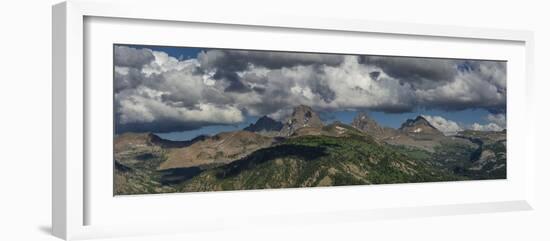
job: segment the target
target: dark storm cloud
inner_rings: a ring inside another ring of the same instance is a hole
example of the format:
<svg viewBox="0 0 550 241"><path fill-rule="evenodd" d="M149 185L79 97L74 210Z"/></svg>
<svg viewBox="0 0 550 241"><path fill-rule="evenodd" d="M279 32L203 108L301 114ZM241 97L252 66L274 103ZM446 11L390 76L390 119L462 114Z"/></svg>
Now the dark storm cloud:
<svg viewBox="0 0 550 241"><path fill-rule="evenodd" d="M135 123L128 123L122 124L119 122L115 122L115 129L117 133L134 132L150 132L163 133L175 131L181 131L192 130L197 129L205 125L205 123L184 123L180 121L171 121L163 120L155 122Z"/></svg>
<svg viewBox="0 0 550 241"><path fill-rule="evenodd" d="M277 69L285 67L292 67L298 65L323 65L337 66L344 60L342 55L307 53L274 52L264 51L225 50L209 50L199 54L198 59L202 67L209 69L211 68L222 69L229 71L241 71L246 69L251 65L258 67L264 67L270 69Z"/></svg>
<svg viewBox="0 0 550 241"><path fill-rule="evenodd" d="M114 89L116 93L117 93L123 90L129 89L133 89L141 85L146 86L153 88L158 88L162 87L164 80L164 75L156 74L145 75L140 69L132 68L128 68L124 70L114 70Z"/></svg>
<svg viewBox="0 0 550 241"><path fill-rule="evenodd" d="M379 80L378 79L380 75L380 71L372 71L374 72L370 72L369 74L371 78L371 79L375 80Z"/></svg>
<svg viewBox="0 0 550 241"><path fill-rule="evenodd" d="M163 94L160 96L162 102L169 106L177 108L184 107L188 109L196 109L197 107L197 101L195 100L189 101L185 98L182 97L178 95L170 94Z"/></svg>
<svg viewBox="0 0 550 241"><path fill-rule="evenodd" d="M117 131L140 131L145 130L161 132L193 129L215 124L238 124L248 115L256 116L267 115L283 120L291 111L293 106L300 104L310 105L321 112L348 109L372 110L393 113L409 112L418 109L460 110L474 108L480 108L496 114L506 113L506 62L396 57L338 55L229 50L206 50L199 53L196 59L179 60L161 52L121 46L115 48L115 73L114 78Z"/></svg>
<svg viewBox="0 0 550 241"><path fill-rule="evenodd" d="M414 87L422 88L425 85L431 86L441 84L444 82L452 81L457 74L458 71L456 67L459 61L446 59L432 59L408 57L394 57L372 56L363 56L362 60L366 64L373 65L379 67L389 76L399 79L403 82L408 82Z"/></svg>
<svg viewBox="0 0 550 241"><path fill-rule="evenodd" d="M336 94L327 84L320 81L318 82L317 82L311 86L312 92L319 95L319 96L324 102L329 103L335 100L336 96Z"/></svg>
<svg viewBox="0 0 550 241"><path fill-rule="evenodd" d="M115 92L118 92L122 90L127 89L134 88L142 84L144 75L139 70L134 68L129 68L126 74L122 74L118 72L115 71L114 76L114 86Z"/></svg>
<svg viewBox="0 0 550 241"><path fill-rule="evenodd" d="M236 72L227 70L225 69L218 69L213 76L214 79L219 80L225 80L228 84L228 85L225 89L225 91L232 92L247 92L251 90L250 87L245 85L241 80L241 79Z"/></svg>
<svg viewBox="0 0 550 241"><path fill-rule="evenodd" d="M147 49L138 49L130 47L124 46L115 46L114 55L114 62L115 66L125 67L140 68L144 65L149 63L153 61L155 57L153 55L151 51Z"/></svg>
<svg viewBox="0 0 550 241"><path fill-rule="evenodd" d="M307 81L308 81L308 86L310 86L312 93L313 93L319 96L321 100L322 100L326 103L330 103L336 99L336 95L335 91L331 89L328 82L326 78L324 78L326 74L323 67L319 65L313 65L312 69L312 73Z"/></svg>

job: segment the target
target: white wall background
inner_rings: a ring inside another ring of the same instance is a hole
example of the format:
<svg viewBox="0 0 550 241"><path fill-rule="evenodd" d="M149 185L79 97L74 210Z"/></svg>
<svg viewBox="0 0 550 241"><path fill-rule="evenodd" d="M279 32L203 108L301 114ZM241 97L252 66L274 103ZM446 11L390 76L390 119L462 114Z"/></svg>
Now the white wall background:
<svg viewBox="0 0 550 241"><path fill-rule="evenodd" d="M222 233L204 233L178 236L176 240L188 239L199 240L287 240L399 240L550 240L548 229L550 221L550 179L548 174L550 158L544 156L550 135L549 126L550 83L546 73L549 65L550 43L550 13L546 1L461 0L457 1L426 0L330 1L299 1L295 0L249 1L234 0L213 2L201 0L199 11L203 11L207 14L235 14L248 11L270 11L292 15L337 17L391 21L534 30L535 34L536 101L538 138L537 195L536 210L529 212L470 215L329 225L305 225L281 230L226 230ZM51 5L58 2L50 0L4 1L0 11L0 67L0 240L57 240L50 234L51 176ZM169 237L142 237L116 240L163 240ZM187 11L198 11L195 9L182 9L182 15ZM197 5L198 0L183 0Z"/></svg>

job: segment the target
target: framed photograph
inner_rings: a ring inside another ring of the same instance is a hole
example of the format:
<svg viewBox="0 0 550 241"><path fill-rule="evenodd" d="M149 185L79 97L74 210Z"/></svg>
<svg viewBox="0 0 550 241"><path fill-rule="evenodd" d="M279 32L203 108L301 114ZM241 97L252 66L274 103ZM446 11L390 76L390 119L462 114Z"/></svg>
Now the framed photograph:
<svg viewBox="0 0 550 241"><path fill-rule="evenodd" d="M445 26L263 15L211 16L196 12L180 15L181 3L166 0L146 3L102 2L74 0L55 5L53 11L53 233L62 239L77 239L133 235L206 231L242 226L292 225L304 222L317 223L522 210L532 210L535 160L532 149L534 144L530 105L533 41L531 32Z"/></svg>

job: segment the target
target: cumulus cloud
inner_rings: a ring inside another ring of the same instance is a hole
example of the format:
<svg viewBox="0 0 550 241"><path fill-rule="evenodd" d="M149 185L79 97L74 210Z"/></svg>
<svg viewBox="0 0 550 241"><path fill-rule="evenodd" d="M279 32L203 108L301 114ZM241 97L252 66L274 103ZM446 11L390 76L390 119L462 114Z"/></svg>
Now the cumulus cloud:
<svg viewBox="0 0 550 241"><path fill-rule="evenodd" d="M181 61L169 56L165 53L142 48L139 52L150 52L154 59L148 62L142 61L143 65L138 68L137 61L128 61L120 65L115 65L115 115L117 132L136 131L147 131L162 132L190 130L213 124L234 124L244 121L243 112L234 105L230 105L228 98L223 95L223 89L207 81L209 79L195 72L198 65L196 60ZM130 56L138 56L135 51L130 51L126 48L115 48L115 56L130 53ZM122 54L116 52L122 50ZM127 63L135 63L131 66Z"/></svg>
<svg viewBox="0 0 550 241"><path fill-rule="evenodd" d="M198 103L191 108L163 99L164 92L143 86L134 90L124 91L114 97L117 105L117 127L121 132L128 131L146 131L165 132L177 130L190 130L198 128L205 125L214 124L230 124L242 122L244 119L242 112L234 106L219 105L208 103Z"/></svg>
<svg viewBox="0 0 550 241"><path fill-rule="evenodd" d="M484 119L488 121L486 124L482 124L475 122L470 125L462 125L454 121L446 119L440 116L421 115L436 128L442 132L446 135L453 135L465 129L480 131L501 131L506 129L506 116L503 114L488 114Z"/></svg>
<svg viewBox="0 0 550 241"><path fill-rule="evenodd" d="M471 125L469 129L480 131L501 131L505 129L506 129L506 115L504 114L490 114L485 117L485 119L489 122L486 124L481 124L477 123L477 122Z"/></svg>
<svg viewBox="0 0 550 241"><path fill-rule="evenodd" d="M278 119L284 119L294 105L305 104L322 111L364 109L395 113L412 111L417 108L451 110L461 110L469 108L484 108L493 113L494 123L505 112L506 96L506 63L490 61L471 61L417 58L360 56L325 54L229 50L204 50L195 58L179 60L163 52L125 46L115 46L114 60L115 66L114 80L117 130L126 131L164 131L187 130L214 124L237 124L247 115L255 116L268 115ZM441 122L441 128L446 128L450 131L457 128L448 122Z"/></svg>
<svg viewBox="0 0 550 241"><path fill-rule="evenodd" d="M311 65L328 65L335 66L340 64L343 60L343 55L320 54L310 53L298 53L284 52L262 51L228 50L212 50L205 52L201 52L197 57L202 69L206 71L215 71L213 78L218 80L223 79L229 83L225 90L231 92L248 92L252 90L249 86L245 85L239 77L237 72L260 67L270 69L277 69L294 67L300 65L304 66Z"/></svg>
<svg viewBox="0 0 550 241"><path fill-rule="evenodd" d="M428 108L436 108L448 110L461 110L474 107L487 109L492 112L497 113L505 112L506 98L506 63L497 61L483 61L448 59L405 57L363 56L362 62L379 68L387 75L397 79L403 84L409 84L414 91L418 102ZM378 71L372 73L379 75Z"/></svg>
<svg viewBox="0 0 550 241"><path fill-rule="evenodd" d="M451 120L446 119L440 116L436 116L422 115L427 121L440 131L446 135L453 135L460 131L464 130L463 129L459 124Z"/></svg>
<svg viewBox="0 0 550 241"><path fill-rule="evenodd" d="M417 96L420 101L424 103L426 107L433 108L439 108L449 110L461 110L469 108L484 108L492 112L501 113L505 111L506 103L506 92L501 89L496 85L490 82L487 77L477 71L470 70L466 70L458 73L453 80L449 82L434 88L420 89L416 90Z"/></svg>
<svg viewBox="0 0 550 241"><path fill-rule="evenodd" d="M147 49L137 49L132 47L122 46L115 46L114 53L114 62L115 66L125 67L140 68L144 65L149 63L154 60L154 57L151 50Z"/></svg>
<svg viewBox="0 0 550 241"><path fill-rule="evenodd" d="M483 124L475 123L471 125L470 129L478 131L501 131L504 129L498 125L494 123Z"/></svg>
<svg viewBox="0 0 550 241"><path fill-rule="evenodd" d="M506 124L506 115L501 113L502 114L489 114L486 118L488 121L494 123L504 129L507 125Z"/></svg>

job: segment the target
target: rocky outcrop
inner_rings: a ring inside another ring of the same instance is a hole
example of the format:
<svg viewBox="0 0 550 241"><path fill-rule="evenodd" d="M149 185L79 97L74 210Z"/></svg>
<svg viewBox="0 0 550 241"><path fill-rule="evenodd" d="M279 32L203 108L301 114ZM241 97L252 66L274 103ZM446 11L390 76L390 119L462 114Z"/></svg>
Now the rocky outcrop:
<svg viewBox="0 0 550 241"><path fill-rule="evenodd" d="M292 115L288 118L281 130L281 136L290 136L298 129L307 127L312 128L323 128L323 123L317 113L313 111L311 107L303 105L301 105L294 108Z"/></svg>
<svg viewBox="0 0 550 241"><path fill-rule="evenodd" d="M434 135L442 135L444 134L435 127L427 120L422 116L418 116L414 119L409 119L405 122L403 123L399 129L399 130L408 134L423 135L423 134Z"/></svg>
<svg viewBox="0 0 550 241"><path fill-rule="evenodd" d="M252 132L270 132L274 131L278 132L279 131L283 128L283 124L282 123L271 118L266 116L264 116L260 118L254 124L250 124L248 127L244 128L244 130Z"/></svg>

